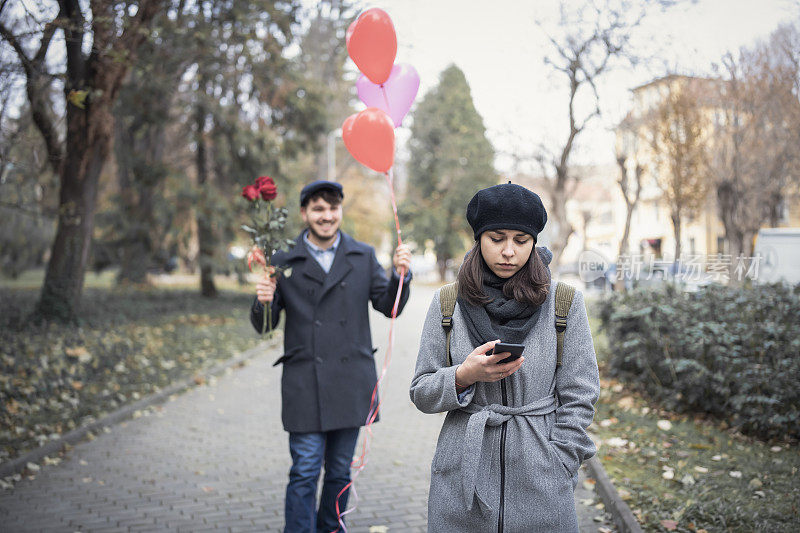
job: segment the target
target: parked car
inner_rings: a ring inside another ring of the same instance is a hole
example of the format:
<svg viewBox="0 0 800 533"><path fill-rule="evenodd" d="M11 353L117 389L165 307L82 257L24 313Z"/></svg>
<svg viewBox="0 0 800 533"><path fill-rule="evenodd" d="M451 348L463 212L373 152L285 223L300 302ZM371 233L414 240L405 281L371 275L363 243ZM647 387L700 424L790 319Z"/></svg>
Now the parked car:
<svg viewBox="0 0 800 533"><path fill-rule="evenodd" d="M769 228L759 230L754 250L754 255L761 258L758 269L758 274L754 280L759 283L771 283L782 281L793 285L800 283L800 228Z"/></svg>

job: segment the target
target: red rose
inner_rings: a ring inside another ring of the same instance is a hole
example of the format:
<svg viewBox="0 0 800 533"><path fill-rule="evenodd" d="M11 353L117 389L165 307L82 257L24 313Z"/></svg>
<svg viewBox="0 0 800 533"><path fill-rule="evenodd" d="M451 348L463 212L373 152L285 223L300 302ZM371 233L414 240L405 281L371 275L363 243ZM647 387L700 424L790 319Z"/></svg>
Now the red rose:
<svg viewBox="0 0 800 533"><path fill-rule="evenodd" d="M254 185L248 185L243 187L242 194L243 197L250 201L254 201L258 197L259 193L259 189Z"/></svg>
<svg viewBox="0 0 800 533"><path fill-rule="evenodd" d="M262 199L266 201L270 201L276 198L277 194L277 187L272 178L267 176L261 176L256 181L256 185L259 189Z"/></svg>

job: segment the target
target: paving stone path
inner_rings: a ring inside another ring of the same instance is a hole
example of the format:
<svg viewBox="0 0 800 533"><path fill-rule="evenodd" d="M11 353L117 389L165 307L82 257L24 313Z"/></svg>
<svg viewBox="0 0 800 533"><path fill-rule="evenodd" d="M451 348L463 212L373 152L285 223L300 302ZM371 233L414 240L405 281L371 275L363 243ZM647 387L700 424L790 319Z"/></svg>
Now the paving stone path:
<svg viewBox="0 0 800 533"><path fill-rule="evenodd" d="M12 488L0 491L0 532L34 532L247 531L282 531L284 490L290 464L287 437L280 424L280 369L270 366L279 353L266 353L206 384L194 388L86 442L76 445L58 465L45 466L31 479L25 478ZM349 515L348 532L425 532L429 469L443 415L423 415L409 401L408 386L412 376L419 334L434 289L415 286L408 306L397 322L394 352L383 390L382 422L376 423L367 465L355 484L359 499L356 510ZM585 503L598 501L582 473L576 496L582 532L596 532L600 526L612 528L603 512ZM373 328L378 354L385 354L389 321L373 313Z"/></svg>

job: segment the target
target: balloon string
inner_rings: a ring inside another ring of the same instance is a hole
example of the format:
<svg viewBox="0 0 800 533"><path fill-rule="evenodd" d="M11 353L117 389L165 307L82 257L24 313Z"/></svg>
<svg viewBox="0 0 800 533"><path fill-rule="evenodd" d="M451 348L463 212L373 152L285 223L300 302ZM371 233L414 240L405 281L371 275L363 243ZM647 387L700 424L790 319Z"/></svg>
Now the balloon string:
<svg viewBox="0 0 800 533"><path fill-rule="evenodd" d="M372 393L370 407L365 424L361 454L351 462L352 475L350 482L341 489L336 498L335 505L339 524L343 532L347 533L347 529L342 518L357 508L358 498L354 483L359 474L366 467L371 441L373 437L372 426L378 415L383 400L379 400L379 388L387 372L392 356L394 341L394 328L401 298L405 275L405 268L401 268L399 272L399 282L391 314L388 345L386 355L381 372ZM398 240L398 246L402 244L401 232L393 184L393 169L390 168L389 172L385 174L389 187ZM351 507L342 512L339 505L340 497L351 488L355 500Z"/></svg>

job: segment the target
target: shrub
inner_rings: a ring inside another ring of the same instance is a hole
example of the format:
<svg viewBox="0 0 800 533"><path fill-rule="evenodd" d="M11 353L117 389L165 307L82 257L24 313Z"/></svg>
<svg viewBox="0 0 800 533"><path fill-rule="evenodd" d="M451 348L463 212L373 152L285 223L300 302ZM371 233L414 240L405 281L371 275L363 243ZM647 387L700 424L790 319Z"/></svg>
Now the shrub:
<svg viewBox="0 0 800 533"><path fill-rule="evenodd" d="M639 289L611 296L600 304L600 319L609 339L608 369L611 374L644 391L668 409L685 412L708 413L749 434L763 438L800 438L800 286L792 288L780 284L738 288L711 285L696 293L685 293L669 284L657 289Z"/></svg>

